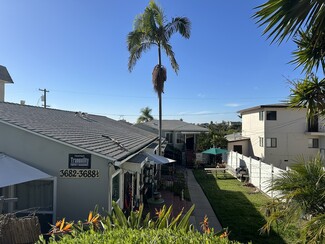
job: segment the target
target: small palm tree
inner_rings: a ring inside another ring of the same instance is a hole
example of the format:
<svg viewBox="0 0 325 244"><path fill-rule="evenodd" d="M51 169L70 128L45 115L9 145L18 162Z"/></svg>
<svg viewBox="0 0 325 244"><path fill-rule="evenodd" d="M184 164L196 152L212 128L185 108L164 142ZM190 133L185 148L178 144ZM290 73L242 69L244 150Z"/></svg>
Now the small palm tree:
<svg viewBox="0 0 325 244"><path fill-rule="evenodd" d="M151 114L152 109L148 108L150 107L146 107L141 109L141 114L137 120L137 123L141 123L150 121L154 119L152 115Z"/></svg>
<svg viewBox="0 0 325 244"><path fill-rule="evenodd" d="M325 105L324 101L325 95L325 79L319 80L314 74L306 75L306 78L295 81L288 81L292 84L291 93L289 98L289 102L292 107L307 107L307 119L313 122L314 118L317 118L319 114L324 114L325 110Z"/></svg>
<svg viewBox="0 0 325 244"><path fill-rule="evenodd" d="M313 243L324 243L325 239L325 178L324 163L321 156L317 155L315 158L305 161L304 158L300 158L297 163L291 167L291 170L285 172L273 182L273 185L270 190L281 192L280 198L274 200L272 204L267 207L269 215L266 225L261 229L264 231L270 231L272 223L282 221L286 226L297 221L302 227L301 237L304 242Z"/></svg>
<svg viewBox="0 0 325 244"><path fill-rule="evenodd" d="M127 38L128 50L130 54L128 64L129 71L131 72L137 62L143 53L147 51L154 46L158 48L158 63L154 68L152 74L152 81L159 100L159 156L161 153L161 139L162 117L162 94L164 91L164 83L167 79L167 73L166 68L162 65L161 56L161 50L164 50L170 61L172 67L177 74L179 67L178 63L176 61L174 52L170 43L170 39L173 34L178 32L182 36L186 38L190 38L190 30L191 25L189 19L185 17L176 17L167 23L163 10L152 0L151 0L143 13L136 17L134 23L134 30L129 33Z"/></svg>

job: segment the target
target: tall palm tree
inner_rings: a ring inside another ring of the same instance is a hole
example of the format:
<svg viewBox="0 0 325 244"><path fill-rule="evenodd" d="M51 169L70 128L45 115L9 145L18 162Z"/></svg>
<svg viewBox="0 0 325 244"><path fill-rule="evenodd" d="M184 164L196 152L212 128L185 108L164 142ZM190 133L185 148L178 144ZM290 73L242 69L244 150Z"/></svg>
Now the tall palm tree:
<svg viewBox="0 0 325 244"><path fill-rule="evenodd" d="M152 109L148 108L150 107L146 107L141 109L141 114L137 120L137 123L141 123L146 122L153 120L153 116L151 114Z"/></svg>
<svg viewBox="0 0 325 244"><path fill-rule="evenodd" d="M324 243L325 239L325 179L324 162L321 156L317 155L316 157L307 161L303 158L299 159L296 164L291 166L291 170L285 172L273 182L273 186L269 189L271 190L280 192L280 197L274 200L273 203L268 205L267 208L269 214L266 225L261 229L264 231L269 231L273 222L282 221L285 225L289 225L298 221L302 227L301 237L304 243L307 241L309 243Z"/></svg>
<svg viewBox="0 0 325 244"><path fill-rule="evenodd" d="M293 53L297 58L293 61L298 63L298 65L304 65L309 66L305 69L310 71L310 65L314 65L317 69L319 64L321 64L323 68L323 72L325 72L325 61L324 63L325 53L325 4L324 0L268 0L267 2L257 7L257 11L253 16L261 26L267 25L263 33L268 33L268 38L272 38L272 42L276 41L280 43L286 38L289 38L298 34L301 41L296 42L298 46L298 50ZM311 54L313 58L304 56L307 51L310 56ZM304 41L308 41L308 47L304 46Z"/></svg>
<svg viewBox="0 0 325 244"><path fill-rule="evenodd" d="M144 52L148 51L151 47L156 46L158 50L158 63L154 68L152 74L152 80L154 87L154 89L158 96L159 106L159 126L158 130L159 136L159 156L161 153L161 139L162 117L162 94L164 91L164 83L167 78L166 68L162 65L161 56L161 50L164 50L167 56L170 60L171 65L176 74L180 68L176 61L174 52L170 43L170 39L173 34L178 32L182 36L186 38L190 37L191 24L188 18L184 17L178 17L172 18L171 22L167 22L162 8L161 8L152 0L151 0L143 13L136 17L134 23L134 30L129 33L127 38L128 50L130 54L128 64L129 71L131 72L136 63Z"/></svg>

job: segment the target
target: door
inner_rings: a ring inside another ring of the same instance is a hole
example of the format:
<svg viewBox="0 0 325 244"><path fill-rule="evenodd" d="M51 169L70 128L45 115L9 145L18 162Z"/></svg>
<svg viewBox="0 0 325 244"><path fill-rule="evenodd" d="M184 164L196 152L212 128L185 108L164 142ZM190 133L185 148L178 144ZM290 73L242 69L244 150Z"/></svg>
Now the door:
<svg viewBox="0 0 325 244"><path fill-rule="evenodd" d="M242 145L234 145L233 147L233 151L238 152L240 154L242 154Z"/></svg>

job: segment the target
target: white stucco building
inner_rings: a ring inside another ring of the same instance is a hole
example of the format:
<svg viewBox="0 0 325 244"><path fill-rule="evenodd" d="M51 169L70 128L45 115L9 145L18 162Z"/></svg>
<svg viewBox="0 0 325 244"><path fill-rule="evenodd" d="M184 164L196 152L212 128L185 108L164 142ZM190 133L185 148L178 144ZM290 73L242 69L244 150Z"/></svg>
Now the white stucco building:
<svg viewBox="0 0 325 244"><path fill-rule="evenodd" d="M111 210L112 201L116 201L123 209L131 209L141 201L141 189L146 181L143 175L144 166L150 159L150 154L155 148L151 146L156 141L157 135L123 123L101 116L82 113L0 102L0 196L7 198L18 198L17 202L7 202L3 208L4 212L18 212L26 214L34 212L47 223L64 218L68 220L82 220L86 218L89 211L97 205L100 209Z"/></svg>
<svg viewBox="0 0 325 244"><path fill-rule="evenodd" d="M272 164L277 167L282 168L289 166L296 161L299 156L303 156L307 158L314 156L319 152L324 155L325 145L324 141L325 137L325 130L322 121L317 119L311 123L306 120L306 108L291 108L286 104L275 104L273 105L262 105L246 109L239 111L242 117L242 134L227 135L228 143L228 150L236 151L245 155L260 159L265 163Z"/></svg>

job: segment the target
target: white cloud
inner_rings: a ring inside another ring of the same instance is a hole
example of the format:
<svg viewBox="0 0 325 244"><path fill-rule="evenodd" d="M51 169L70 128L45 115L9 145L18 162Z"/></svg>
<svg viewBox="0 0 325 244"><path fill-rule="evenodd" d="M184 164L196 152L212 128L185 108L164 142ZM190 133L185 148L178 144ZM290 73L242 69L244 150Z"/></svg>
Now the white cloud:
<svg viewBox="0 0 325 244"><path fill-rule="evenodd" d="M230 107L237 107L241 106L241 104L235 103L227 103L229 104L225 104L225 106Z"/></svg>

